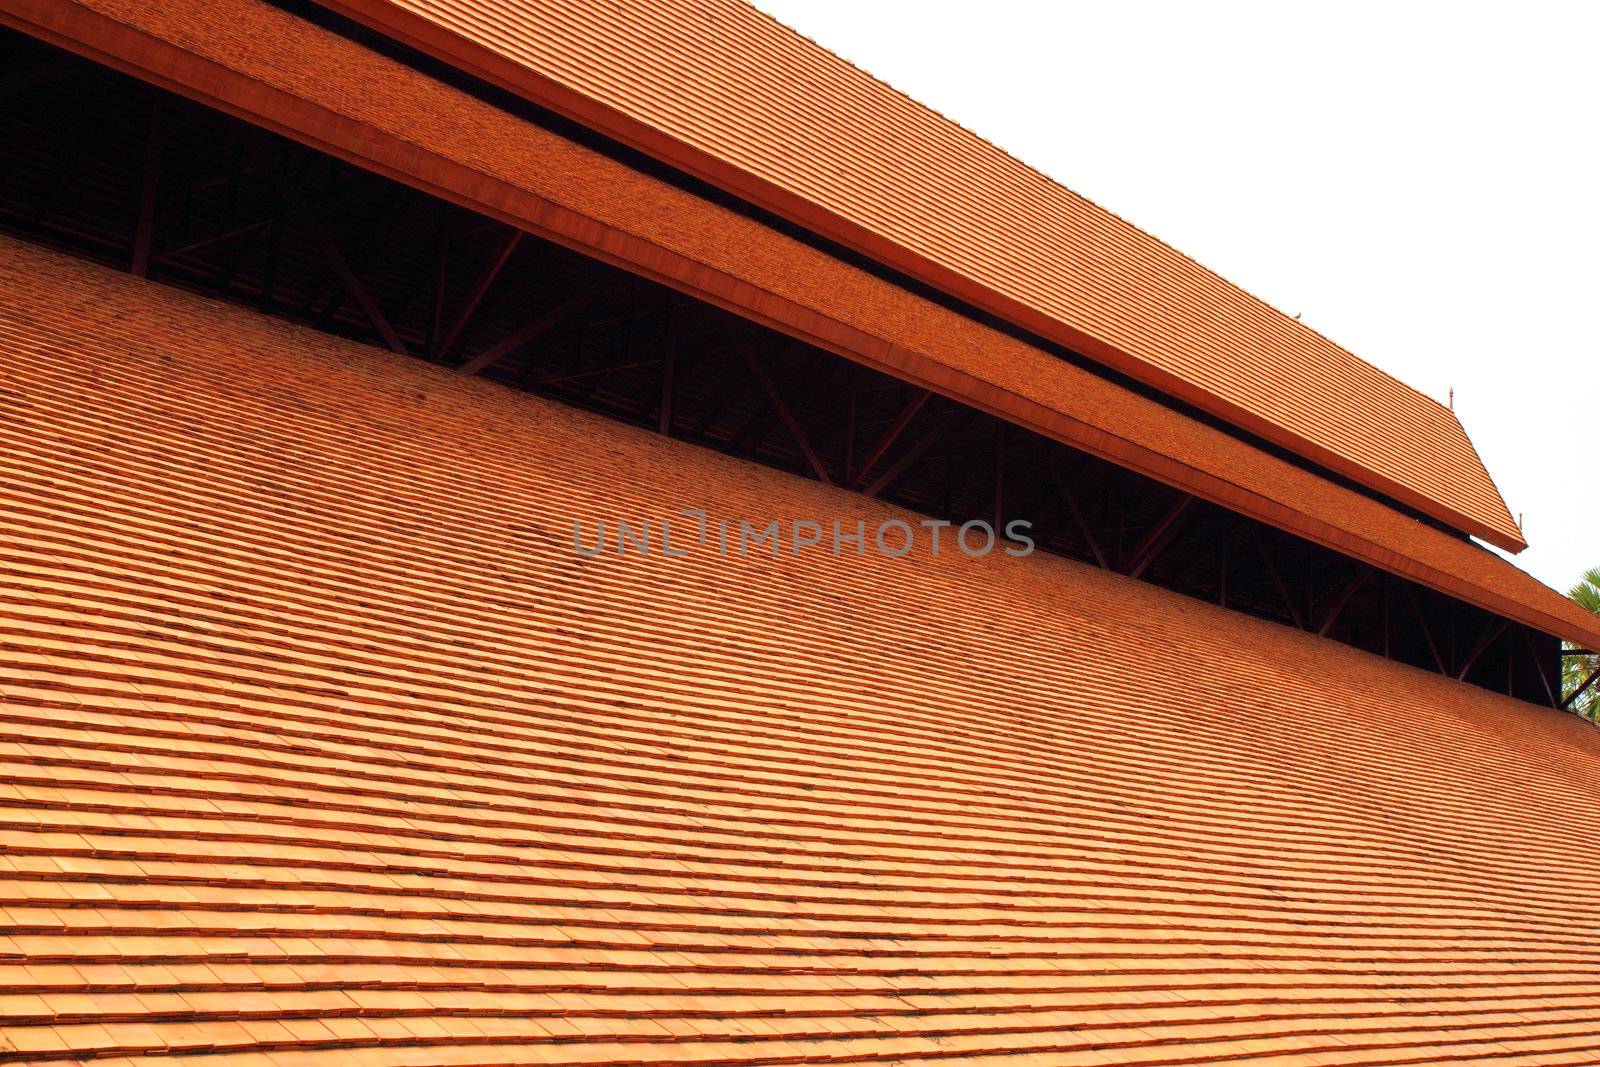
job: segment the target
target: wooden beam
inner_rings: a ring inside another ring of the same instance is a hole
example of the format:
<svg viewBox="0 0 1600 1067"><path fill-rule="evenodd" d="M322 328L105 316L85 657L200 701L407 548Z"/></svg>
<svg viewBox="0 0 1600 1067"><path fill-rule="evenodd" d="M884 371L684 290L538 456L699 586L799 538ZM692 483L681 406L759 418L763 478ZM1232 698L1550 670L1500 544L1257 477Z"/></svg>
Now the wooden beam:
<svg viewBox="0 0 1600 1067"><path fill-rule="evenodd" d="M480 234L500 229L502 224L496 221L483 219L479 215L479 221L469 224L462 229L444 236L444 240L451 244L474 237Z"/></svg>
<svg viewBox="0 0 1600 1067"><path fill-rule="evenodd" d="M263 231L258 233L235 250L228 263L227 267L213 281L219 290L226 292L231 288L233 280L245 261L261 242L267 231Z"/></svg>
<svg viewBox="0 0 1600 1067"><path fill-rule="evenodd" d="M1181 528L1181 520L1194 500L1193 496L1184 494L1163 514L1135 547L1129 557L1125 572L1131 577L1138 578L1166 547Z"/></svg>
<svg viewBox="0 0 1600 1067"><path fill-rule="evenodd" d="M1317 626L1316 633L1320 636L1326 636L1338 620L1354 595L1374 575L1374 569L1368 565L1362 565L1361 569L1340 589L1331 598L1326 609L1321 624Z"/></svg>
<svg viewBox="0 0 1600 1067"><path fill-rule="evenodd" d="M849 389L846 418L845 443L841 484L852 488L856 486L855 462L859 399L862 391L852 384ZM847 381L855 375L851 373L847 375Z"/></svg>
<svg viewBox="0 0 1600 1067"><path fill-rule="evenodd" d="M457 370L462 374L473 375L496 363L513 351L531 342L561 324L597 299L609 287L610 279L604 279L569 297L553 308L511 333L483 352L462 364Z"/></svg>
<svg viewBox="0 0 1600 1067"><path fill-rule="evenodd" d="M1100 569L1110 570L1108 561L1079 507L1073 494L1068 487L1058 468L1052 464L1048 469L1051 480L1065 507L1091 552Z"/></svg>
<svg viewBox="0 0 1600 1067"><path fill-rule="evenodd" d="M431 306L436 263L430 243L429 254L416 256L406 279L396 284L400 296L389 312L390 321L404 321L416 305L422 305L420 318L425 320L422 326L422 350L419 355L428 356L437 337L431 322Z"/></svg>
<svg viewBox="0 0 1600 1067"><path fill-rule="evenodd" d="M1382 652L1385 659L1392 659L1392 593L1393 579L1386 573L1380 573L1380 580L1382 639Z"/></svg>
<svg viewBox="0 0 1600 1067"><path fill-rule="evenodd" d="M272 164L271 158L262 158L257 161L246 164L224 174L201 180L185 183L181 194L186 198L221 185L235 185L245 176L261 171L270 171ZM265 138L252 138L250 146L246 150L252 153L259 153L267 148Z"/></svg>
<svg viewBox="0 0 1600 1067"><path fill-rule="evenodd" d="M1506 685L1505 692L1508 697L1514 697L1516 692L1516 669L1514 652L1508 648L1506 658Z"/></svg>
<svg viewBox="0 0 1600 1067"><path fill-rule="evenodd" d="M781 392L789 390L792 385L806 383L799 388L787 393L792 411L795 403L808 400L822 393L827 387L832 377L848 364L824 352L818 352L808 364L790 376L789 381L779 386ZM762 402L729 439L726 449L737 454L760 445L773 425L767 415L770 402L769 397Z"/></svg>
<svg viewBox="0 0 1600 1067"><path fill-rule="evenodd" d="M1533 639L1533 631L1525 626L1519 626L1532 662L1539 677L1552 707L1561 707L1561 701L1541 660L1538 649Z"/></svg>
<svg viewBox="0 0 1600 1067"><path fill-rule="evenodd" d="M344 258L337 246L318 222L310 207L306 204L296 187L285 179L280 168L273 168L278 186L291 209L306 224L321 252L335 270L346 289L356 300L361 309L388 346L398 354L409 355L408 350Z"/></svg>
<svg viewBox="0 0 1600 1067"><path fill-rule="evenodd" d="M492 255L469 292L465 305L437 350L436 358L443 360L447 358L505 265L518 246L523 236L523 230L513 229L510 235Z"/></svg>
<svg viewBox="0 0 1600 1067"><path fill-rule="evenodd" d="M760 359L753 350L747 350L746 357L748 366L819 480L826 484L832 484L832 480L825 467L815 452L803 430L785 402Z"/></svg>
<svg viewBox="0 0 1600 1067"><path fill-rule="evenodd" d="M862 462L852 473L850 482L851 486L859 486L873 466L880 461L932 396L930 391L922 389L901 408L888 428L863 458Z"/></svg>
<svg viewBox="0 0 1600 1067"><path fill-rule="evenodd" d="M215 231L203 237L186 242L179 246L164 250L152 256L152 262L162 262L208 246L213 244L256 231L271 224L270 218L263 218L248 223L236 225L223 230Z"/></svg>
<svg viewBox="0 0 1600 1067"><path fill-rule="evenodd" d="M966 410L951 414L929 430L917 443L907 450L876 479L862 491L867 497L875 497L894 482L915 462L919 459L935 444L964 421L970 410Z"/></svg>
<svg viewBox="0 0 1600 1067"><path fill-rule="evenodd" d="M420 195L414 190L406 187L384 197L360 230L357 247L347 258L353 275L359 276L368 272L381 253L389 248L393 232L411 210ZM347 288L339 288L331 294L316 315L315 324L318 329L328 329L335 320L350 292Z"/></svg>
<svg viewBox="0 0 1600 1067"><path fill-rule="evenodd" d="M263 314L270 314L274 307L277 276L280 258L282 225L280 203L275 191L273 220L267 228L261 289L258 300L258 309Z"/></svg>
<svg viewBox="0 0 1600 1067"><path fill-rule="evenodd" d="M1440 673L1445 675L1449 673L1439 649L1432 635L1430 627L1414 589L1408 585L1406 589L1407 597L1420 627L1428 648L1434 659Z"/></svg>
<svg viewBox="0 0 1600 1067"><path fill-rule="evenodd" d="M1507 624L1507 620L1503 618L1491 618L1482 635L1459 667L1456 677L1463 680L1473 665L1503 632Z"/></svg>
<svg viewBox="0 0 1600 1067"><path fill-rule="evenodd" d="M680 315L675 305L667 310L667 324L658 409L658 432L667 436L671 436L673 421L673 405L676 385L675 381L681 330Z"/></svg>
<svg viewBox="0 0 1600 1067"><path fill-rule="evenodd" d="M434 238L435 244L436 269L432 294L426 349L431 358L437 359L439 342L443 331L443 306L447 288L450 245L447 234L447 205L442 201L436 205Z"/></svg>
<svg viewBox="0 0 1600 1067"><path fill-rule="evenodd" d="M153 254L150 260L159 263L211 245L261 229L271 224L273 216L269 215L244 223L228 225L224 228ZM300 198L307 208L314 209L367 184L374 184L381 180L373 176L364 176L348 184L335 184L314 196ZM276 169L280 163L270 162L245 166L225 177L191 188L189 193L224 182L232 181L265 167ZM283 178L290 181L298 180L301 175L281 174ZM186 230L186 226L179 226L180 231Z"/></svg>
<svg viewBox="0 0 1600 1067"><path fill-rule="evenodd" d="M1295 602L1283 580L1278 568L1258 534L1253 540L1258 553L1294 624L1297 628L1305 629Z"/></svg>
<svg viewBox="0 0 1600 1067"><path fill-rule="evenodd" d="M141 184L140 205L134 236L131 269L134 276L148 278L157 200L157 186L162 140L162 98L158 96L152 98Z"/></svg>
<svg viewBox="0 0 1600 1067"><path fill-rule="evenodd" d="M994 460L995 464L992 509L992 520L991 527L996 537L1000 536L1004 527L1003 520L1005 479L1006 437L1007 423L1000 422L997 427Z"/></svg>
<svg viewBox="0 0 1600 1067"><path fill-rule="evenodd" d="M534 376L528 384L535 387L552 385L630 370L653 366L663 361L659 356L616 364L559 373L547 373Z"/></svg>

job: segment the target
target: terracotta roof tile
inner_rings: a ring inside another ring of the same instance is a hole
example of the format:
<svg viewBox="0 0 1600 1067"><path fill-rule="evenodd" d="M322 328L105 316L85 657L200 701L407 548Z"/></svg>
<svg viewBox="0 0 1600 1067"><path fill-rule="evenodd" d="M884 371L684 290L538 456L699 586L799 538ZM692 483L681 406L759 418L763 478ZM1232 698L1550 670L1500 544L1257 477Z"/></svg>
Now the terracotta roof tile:
<svg viewBox="0 0 1600 1067"><path fill-rule="evenodd" d="M1078 347L1114 367L1513 550L1522 547L1521 534L1454 413L1134 227L739 0L657 0L619 5L587 0L326 0L332 6L565 114L1052 339Z"/></svg>
<svg viewBox="0 0 1600 1067"><path fill-rule="evenodd" d="M0 241L0 479L0 647L0 1062L261 1065L764 1063L1060 1065L1243 1061L1255 1064L1594 1063L1600 982L1592 888L1600 837L1585 818L1600 793L1600 736L1585 723L1059 559L574 558L562 529L575 516L660 514L691 500L726 516L895 513L884 505L24 246Z"/></svg>

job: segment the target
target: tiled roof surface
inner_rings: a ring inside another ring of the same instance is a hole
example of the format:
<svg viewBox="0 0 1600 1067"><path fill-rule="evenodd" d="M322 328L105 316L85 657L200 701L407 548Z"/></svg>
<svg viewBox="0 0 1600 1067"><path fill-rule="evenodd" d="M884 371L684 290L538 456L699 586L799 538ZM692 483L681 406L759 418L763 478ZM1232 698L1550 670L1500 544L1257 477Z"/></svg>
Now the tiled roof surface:
<svg viewBox="0 0 1600 1067"><path fill-rule="evenodd" d="M977 304L1071 346L1512 551L1524 547L1520 533L1454 413L1165 245L738 0L324 0L391 32Z"/></svg>
<svg viewBox="0 0 1600 1067"><path fill-rule="evenodd" d="M1317 1064L1600 1063L1600 924L1592 882L1600 861L1600 735L1585 723L1056 558L719 557L579 559L569 547L571 519L656 517L692 505L725 517L889 518L893 508L492 386L6 241L0 248L0 461L0 1062L158 1064L203 1051L217 1065L626 1063Z"/></svg>
<svg viewBox="0 0 1600 1067"><path fill-rule="evenodd" d="M1577 643L1600 642L1600 619L1493 553L990 327L936 304L765 225L521 119L261 0L210 0L203 8L187 4L153 5L137 0L13 0L0 13L30 31L348 157L360 165L415 181L471 207L796 332L798 336L921 384L1345 554Z"/></svg>

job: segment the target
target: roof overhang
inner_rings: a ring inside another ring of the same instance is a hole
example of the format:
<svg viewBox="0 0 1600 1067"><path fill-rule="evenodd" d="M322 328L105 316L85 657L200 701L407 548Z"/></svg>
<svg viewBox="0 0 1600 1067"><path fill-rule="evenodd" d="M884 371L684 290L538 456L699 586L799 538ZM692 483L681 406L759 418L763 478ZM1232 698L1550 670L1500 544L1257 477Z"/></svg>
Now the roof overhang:
<svg viewBox="0 0 1600 1067"><path fill-rule="evenodd" d="M203 20L184 10L130 0L4 0L0 18L15 27L343 158L669 285L872 367L916 383L1274 526L1548 633L1593 647L1600 642L1600 621L1496 555L1012 337L890 283L763 224L514 116L259 0L213 0Z"/></svg>

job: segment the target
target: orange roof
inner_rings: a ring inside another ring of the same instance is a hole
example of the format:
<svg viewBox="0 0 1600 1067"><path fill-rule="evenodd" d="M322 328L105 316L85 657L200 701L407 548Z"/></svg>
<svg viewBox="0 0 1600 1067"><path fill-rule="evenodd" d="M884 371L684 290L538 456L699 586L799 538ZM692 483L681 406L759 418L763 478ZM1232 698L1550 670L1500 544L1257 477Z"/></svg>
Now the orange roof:
<svg viewBox="0 0 1600 1067"><path fill-rule="evenodd" d="M0 642L0 1061L62 1065L98 1054L123 1067L157 1067L196 1053L219 1067L457 1064L1176 1064L1585 1063L1599 1054L1600 954L1591 897L1600 833L1581 813L1600 805L1600 735L1583 722L1060 559L656 556L578 560L567 545L571 519L656 516L693 501L719 516L893 517L889 506L40 250L0 240Z"/></svg>
<svg viewBox="0 0 1600 1067"><path fill-rule="evenodd" d="M738 0L650 0L625 5L582 0L330 0L329 5L511 89L1040 334L1069 346L1500 547L1519 552L1526 543L1454 413L1167 246Z"/></svg>
<svg viewBox="0 0 1600 1067"><path fill-rule="evenodd" d="M20 0L1 14L35 33L356 162L729 308L891 374L913 381L1267 523L1528 625L1586 645L1600 641L1600 620L1492 553L1153 401L738 214L516 117L259 0L211 0L201 17L183 5L151 5L138 0Z"/></svg>

